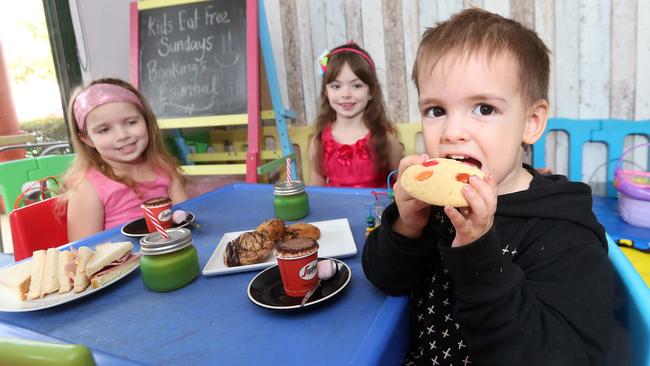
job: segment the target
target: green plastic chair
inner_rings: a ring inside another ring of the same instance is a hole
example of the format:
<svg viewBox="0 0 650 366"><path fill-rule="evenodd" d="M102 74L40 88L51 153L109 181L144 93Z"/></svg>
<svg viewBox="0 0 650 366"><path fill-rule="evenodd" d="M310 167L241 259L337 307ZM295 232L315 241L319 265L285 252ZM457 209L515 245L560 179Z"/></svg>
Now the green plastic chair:
<svg viewBox="0 0 650 366"><path fill-rule="evenodd" d="M49 176L61 176L66 170L74 158L75 154L68 154L66 155L52 155L9 161L0 163L0 193L7 213L13 209L15 201L21 193L21 188L24 183L37 180Z"/></svg>

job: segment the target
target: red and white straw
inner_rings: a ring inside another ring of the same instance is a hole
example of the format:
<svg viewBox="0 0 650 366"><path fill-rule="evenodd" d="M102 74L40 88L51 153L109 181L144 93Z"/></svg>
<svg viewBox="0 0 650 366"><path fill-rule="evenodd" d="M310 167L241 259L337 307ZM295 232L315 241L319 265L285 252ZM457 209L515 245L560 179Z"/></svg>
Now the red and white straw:
<svg viewBox="0 0 650 366"><path fill-rule="evenodd" d="M145 213L155 228L157 232L159 232L162 237L166 239L170 238L169 237L165 230L156 216L150 209L145 207L144 210Z"/></svg>
<svg viewBox="0 0 650 366"><path fill-rule="evenodd" d="M291 158L286 158L286 175L287 185L291 185L292 184L291 171Z"/></svg>

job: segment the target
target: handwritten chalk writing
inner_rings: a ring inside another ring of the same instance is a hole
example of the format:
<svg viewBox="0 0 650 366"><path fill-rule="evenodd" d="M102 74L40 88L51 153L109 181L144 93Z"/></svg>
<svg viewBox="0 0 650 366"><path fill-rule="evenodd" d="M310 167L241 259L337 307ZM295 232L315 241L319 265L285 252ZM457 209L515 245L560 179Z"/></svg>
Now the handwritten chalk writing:
<svg viewBox="0 0 650 366"><path fill-rule="evenodd" d="M187 29L196 30L198 27L199 19L198 8L195 8L192 16L188 17L187 11L183 10L179 11L178 18L179 30L184 31Z"/></svg>
<svg viewBox="0 0 650 366"><path fill-rule="evenodd" d="M163 13L163 16L161 20L151 16L147 17L147 36L151 37L152 36L156 36L161 34L166 35L170 34L174 29L172 21L167 19L167 15Z"/></svg>
<svg viewBox="0 0 650 366"><path fill-rule="evenodd" d="M192 38L188 34L184 40L171 41L166 37L161 37L158 49L158 54L162 57L166 57L171 53L176 53L189 51L194 52L200 51L200 56L193 59L198 63L204 59L206 52L212 51L213 43L213 36L204 37L198 40Z"/></svg>
<svg viewBox="0 0 650 366"><path fill-rule="evenodd" d="M196 2L164 7L139 10L139 88L149 101L158 118L171 118L179 116L201 116L245 113L247 104L246 61L246 15L245 2L238 0L221 0L217 2Z"/></svg>
<svg viewBox="0 0 650 366"><path fill-rule="evenodd" d="M205 7L204 11L205 25L208 26L212 26L218 24L226 24L230 23L230 19L227 10L220 12L214 10L214 6L209 5Z"/></svg>
<svg viewBox="0 0 650 366"><path fill-rule="evenodd" d="M202 61L199 63L181 63L175 60L171 64L166 67L159 67L157 60L151 60L146 63L147 75L147 79L151 82L164 79L172 79L187 75L194 79L198 78L200 72L206 71L207 67L207 61Z"/></svg>

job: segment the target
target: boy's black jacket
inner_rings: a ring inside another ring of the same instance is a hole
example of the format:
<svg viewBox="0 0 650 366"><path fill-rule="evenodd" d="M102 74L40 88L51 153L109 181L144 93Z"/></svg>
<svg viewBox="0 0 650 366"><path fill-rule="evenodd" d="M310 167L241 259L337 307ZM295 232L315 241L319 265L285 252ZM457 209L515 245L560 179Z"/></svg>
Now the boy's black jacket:
<svg viewBox="0 0 650 366"><path fill-rule="evenodd" d="M391 227L398 215L397 205L392 204L382 215L382 225L368 236L363 253L363 266L366 276L375 286L391 295L416 294L427 287L430 278L446 268L455 286L454 313L475 365L600 365L605 363L605 353L613 323L613 274L607 255L607 246L604 229L597 221L592 211L591 191L588 185L568 181L563 175L540 175L529 166L525 166L534 177L528 190L499 196L493 229L477 241L461 248L449 247L454 234L442 234L441 224L433 218L436 207L432 208L431 218L420 239L410 239L394 232Z"/></svg>

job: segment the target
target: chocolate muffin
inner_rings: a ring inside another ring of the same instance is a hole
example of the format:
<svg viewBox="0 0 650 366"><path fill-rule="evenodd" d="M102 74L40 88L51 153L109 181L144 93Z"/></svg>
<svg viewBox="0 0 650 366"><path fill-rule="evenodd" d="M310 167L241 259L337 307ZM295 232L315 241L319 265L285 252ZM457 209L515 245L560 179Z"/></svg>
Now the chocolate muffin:
<svg viewBox="0 0 650 366"><path fill-rule="evenodd" d="M263 262L272 250L273 250L274 244L268 237L255 231L244 233L232 241L227 244L224 253L224 263L229 267L253 264Z"/></svg>
<svg viewBox="0 0 650 366"><path fill-rule="evenodd" d="M283 236L284 241L290 240L296 238L307 238L315 240L319 239L321 234L319 228L313 225L305 223L296 223L288 226Z"/></svg>
<svg viewBox="0 0 650 366"><path fill-rule="evenodd" d="M283 220L275 218L277 219L272 219L265 221L258 226L255 231L262 234L267 236L271 241L275 242L281 239L285 232L285 223Z"/></svg>
<svg viewBox="0 0 650 366"><path fill-rule="evenodd" d="M278 257L285 258L295 258L304 256L312 253L318 250L319 246L316 240L311 239L306 237L300 237L293 239L278 243L275 250Z"/></svg>

